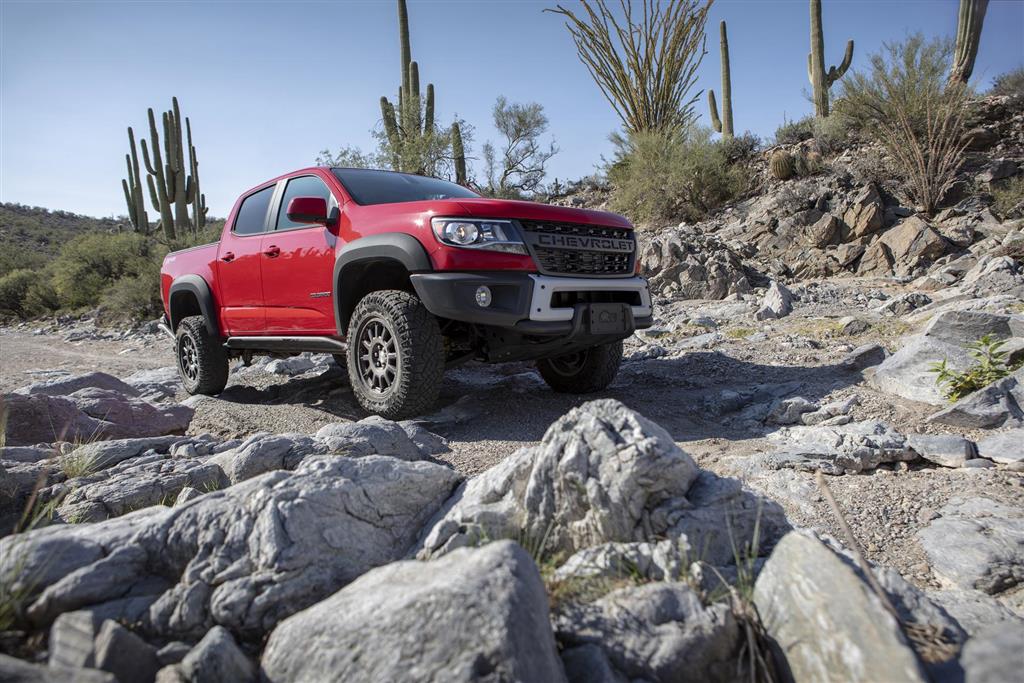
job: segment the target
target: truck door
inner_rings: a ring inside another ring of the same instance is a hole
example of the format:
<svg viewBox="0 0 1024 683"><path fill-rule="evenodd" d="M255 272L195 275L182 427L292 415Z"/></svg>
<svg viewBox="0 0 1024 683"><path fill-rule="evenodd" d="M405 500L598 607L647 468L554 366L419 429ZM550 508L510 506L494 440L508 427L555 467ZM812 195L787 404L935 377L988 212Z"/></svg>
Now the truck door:
<svg viewBox="0 0 1024 683"><path fill-rule="evenodd" d="M216 279L220 294L222 321L230 336L240 336L265 333L266 325L261 274L262 250L262 239L268 228L270 207L276 185L271 185L249 195L242 200L230 231L226 231L221 241L218 254Z"/></svg>
<svg viewBox="0 0 1024 683"><path fill-rule="evenodd" d="M338 202L322 179L315 175L304 175L288 179L277 207L272 230L262 237L262 275L267 333L275 334L336 335L332 293L336 237L325 225L292 222L287 215L288 204L294 197L322 197L327 201L329 213L338 206Z"/></svg>

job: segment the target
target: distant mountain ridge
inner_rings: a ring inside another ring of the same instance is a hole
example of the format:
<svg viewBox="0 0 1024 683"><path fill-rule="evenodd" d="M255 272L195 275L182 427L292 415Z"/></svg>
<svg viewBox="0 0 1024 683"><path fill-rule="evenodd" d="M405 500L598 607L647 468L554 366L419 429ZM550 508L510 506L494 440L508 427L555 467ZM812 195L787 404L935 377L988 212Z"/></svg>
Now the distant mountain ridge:
<svg viewBox="0 0 1024 683"><path fill-rule="evenodd" d="M60 210L54 210L15 203L5 202L0 204L0 241L8 251L25 250L48 257L55 256L66 241L79 235L91 232L117 232L120 225L122 229L132 229L126 220L111 218L97 218Z"/></svg>

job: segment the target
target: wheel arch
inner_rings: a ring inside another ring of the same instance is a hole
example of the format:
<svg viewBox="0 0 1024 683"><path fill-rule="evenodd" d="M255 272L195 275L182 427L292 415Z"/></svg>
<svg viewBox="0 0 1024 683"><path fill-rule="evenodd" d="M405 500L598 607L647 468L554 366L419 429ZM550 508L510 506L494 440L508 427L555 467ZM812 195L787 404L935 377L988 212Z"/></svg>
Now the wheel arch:
<svg viewBox="0 0 1024 683"><path fill-rule="evenodd" d="M387 233L363 237L347 244L339 251L334 267L333 280L333 298L337 335L344 336L356 304L369 292L387 289L414 291L409 276L414 273L432 271L432 265L426 250L417 238L405 233Z"/></svg>
<svg viewBox="0 0 1024 683"><path fill-rule="evenodd" d="M175 279L170 286L168 294L168 304L171 330L175 332L182 319L191 315L203 315L207 331L213 336L220 337L220 333L213 296L208 283L198 275L183 275Z"/></svg>

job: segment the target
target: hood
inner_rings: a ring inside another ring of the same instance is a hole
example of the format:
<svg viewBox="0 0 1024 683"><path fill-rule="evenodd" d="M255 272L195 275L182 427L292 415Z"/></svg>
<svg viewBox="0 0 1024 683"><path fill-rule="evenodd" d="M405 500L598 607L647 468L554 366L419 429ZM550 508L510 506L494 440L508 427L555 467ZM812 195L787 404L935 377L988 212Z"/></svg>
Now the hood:
<svg viewBox="0 0 1024 683"><path fill-rule="evenodd" d="M589 224L626 228L633 227L626 218L617 214L601 211L554 206L535 202L513 200L478 198L480 199L460 199L456 202L466 210L466 216L486 218L503 218Z"/></svg>

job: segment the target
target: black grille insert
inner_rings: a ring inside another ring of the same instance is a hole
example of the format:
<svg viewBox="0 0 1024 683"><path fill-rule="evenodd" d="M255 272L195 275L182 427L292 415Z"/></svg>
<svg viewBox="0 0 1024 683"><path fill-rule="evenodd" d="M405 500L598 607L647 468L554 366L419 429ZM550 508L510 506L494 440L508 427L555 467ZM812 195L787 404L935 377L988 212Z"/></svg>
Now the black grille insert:
<svg viewBox="0 0 1024 683"><path fill-rule="evenodd" d="M524 236L540 271L545 274L591 276L619 276L632 274L634 269L635 247L634 235L631 229L584 224L519 220L524 232ZM594 248L556 248L538 243L552 240L539 237L540 234L565 236L570 238L580 238L579 243L586 243L588 238L631 242L629 251L623 251L622 247Z"/></svg>

